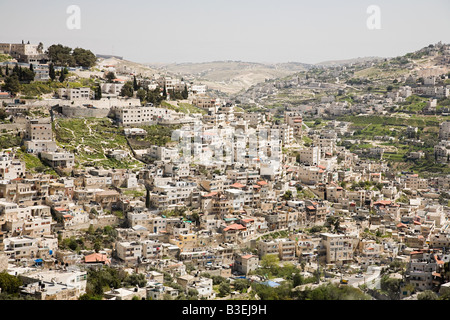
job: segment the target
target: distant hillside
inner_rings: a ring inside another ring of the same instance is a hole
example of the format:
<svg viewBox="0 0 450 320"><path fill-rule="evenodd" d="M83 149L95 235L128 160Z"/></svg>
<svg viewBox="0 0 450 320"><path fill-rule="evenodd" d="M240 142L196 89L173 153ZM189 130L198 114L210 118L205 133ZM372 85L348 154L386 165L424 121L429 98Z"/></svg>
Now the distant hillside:
<svg viewBox="0 0 450 320"><path fill-rule="evenodd" d="M314 65L321 66L336 66L349 64L356 63L361 63L373 61L382 60L386 58L378 57L358 57L358 58L339 60L333 60L317 63Z"/></svg>
<svg viewBox="0 0 450 320"><path fill-rule="evenodd" d="M97 62L96 68L100 69L104 69L108 66L113 66L116 70L123 69L129 70L128 74L132 74L130 73L141 75L145 77L150 77L155 74L159 74L161 72L155 68L150 67L146 65L127 60L122 59L119 57L114 56L110 56L106 58L99 58Z"/></svg>
<svg viewBox="0 0 450 320"><path fill-rule="evenodd" d="M121 56L110 55L96 54L97 59L98 58L105 59L115 58L121 60L123 60L123 57Z"/></svg>
<svg viewBox="0 0 450 320"><path fill-rule="evenodd" d="M164 64L148 64L152 68L158 69L161 73L168 72L198 83L206 84L210 89L219 90L228 94L233 94L246 89L260 82L264 82L267 79L273 79L287 76L297 72L303 71L309 69L310 65L296 62L292 62L276 64L235 61L212 61L214 62L196 63Z"/></svg>
<svg viewBox="0 0 450 320"><path fill-rule="evenodd" d="M301 71L267 81L263 81L247 89L237 93L232 98L240 103L251 107L257 104L274 107L296 106L311 102L319 102L324 97L337 95L338 91L346 92L337 99L346 99L352 95L360 95L365 91L375 93L385 93L389 86L392 90L394 84L404 83L405 79L410 75L417 78L433 75L438 76L450 72L450 66L448 62L449 53L444 44L438 43L401 56L389 58L367 57L343 60L326 61L315 65L309 66L306 71ZM317 82L327 85L318 87Z"/></svg>

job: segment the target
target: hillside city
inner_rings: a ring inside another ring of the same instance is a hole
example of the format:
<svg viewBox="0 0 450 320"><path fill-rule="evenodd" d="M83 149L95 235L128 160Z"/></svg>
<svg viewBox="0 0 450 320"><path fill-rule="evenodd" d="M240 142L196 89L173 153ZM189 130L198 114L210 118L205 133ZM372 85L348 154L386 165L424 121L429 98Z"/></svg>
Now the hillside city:
<svg viewBox="0 0 450 320"><path fill-rule="evenodd" d="M285 64L282 73L260 81L270 68L233 61L187 66L155 66L135 63L116 56L93 54L89 49L25 42L0 44L0 300L450 300L450 45L439 42L398 57L358 59L317 64ZM230 73L244 75L247 71L254 76L238 89ZM229 66L227 79L218 76L224 66Z"/></svg>

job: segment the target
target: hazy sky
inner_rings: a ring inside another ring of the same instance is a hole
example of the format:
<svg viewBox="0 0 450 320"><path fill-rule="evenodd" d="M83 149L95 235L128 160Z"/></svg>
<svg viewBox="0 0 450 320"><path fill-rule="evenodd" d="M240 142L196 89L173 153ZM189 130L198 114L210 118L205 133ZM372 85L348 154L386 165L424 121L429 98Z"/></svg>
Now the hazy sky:
<svg viewBox="0 0 450 320"><path fill-rule="evenodd" d="M450 0L316 0L312 1L294 0L163 0L159 1L149 0L111 0L107 1L67 0L0 0L0 42L19 42L23 40L35 43L43 42L45 47L59 43L72 47L83 47L99 54L114 54L136 62L200 62L220 60L235 60L259 62L284 62L293 61L309 63L369 56L393 57L410 52L439 41L450 44ZM371 4L380 7L380 29L369 30L366 23L371 14L366 11ZM80 7L80 29L69 29L66 23L71 15L65 11L71 4Z"/></svg>

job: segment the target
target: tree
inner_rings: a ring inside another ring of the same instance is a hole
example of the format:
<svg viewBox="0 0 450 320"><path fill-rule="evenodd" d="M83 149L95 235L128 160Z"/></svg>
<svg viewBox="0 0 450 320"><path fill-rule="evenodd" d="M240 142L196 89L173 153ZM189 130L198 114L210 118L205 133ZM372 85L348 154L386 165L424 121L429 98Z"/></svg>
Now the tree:
<svg viewBox="0 0 450 320"><path fill-rule="evenodd" d="M136 95L140 100L142 102L146 99L147 95L147 93L144 89L140 88L137 91Z"/></svg>
<svg viewBox="0 0 450 320"><path fill-rule="evenodd" d="M198 300L198 294L199 294L197 290L195 289L189 289L187 295L187 299L192 300Z"/></svg>
<svg viewBox="0 0 450 320"><path fill-rule="evenodd" d="M340 225L340 221L339 217L329 216L326 221L329 226L333 228L334 231L337 231L339 229Z"/></svg>
<svg viewBox="0 0 450 320"><path fill-rule="evenodd" d="M288 200L292 199L292 191L290 190L288 190L284 193L283 198L284 200Z"/></svg>
<svg viewBox="0 0 450 320"><path fill-rule="evenodd" d="M136 76L133 76L133 90L136 91L139 89L138 82L137 84Z"/></svg>
<svg viewBox="0 0 450 320"><path fill-rule="evenodd" d="M146 102L151 103L156 106L156 105L160 105L160 104L163 99L160 89L156 88L155 90L147 90Z"/></svg>
<svg viewBox="0 0 450 320"><path fill-rule="evenodd" d="M66 77L66 75L62 70L60 73L59 80L61 83L65 81Z"/></svg>
<svg viewBox="0 0 450 320"><path fill-rule="evenodd" d="M182 93L182 97L183 99L187 99L188 97L188 93L187 86L185 83L184 89Z"/></svg>
<svg viewBox="0 0 450 320"><path fill-rule="evenodd" d="M218 289L219 291L219 295L222 297L224 297L230 294L231 292L230 282L225 281L220 284Z"/></svg>
<svg viewBox="0 0 450 320"><path fill-rule="evenodd" d="M430 290L425 290L417 295L417 299L420 300L438 300L438 297L436 293Z"/></svg>
<svg viewBox="0 0 450 320"><path fill-rule="evenodd" d="M296 273L293 278L293 287L296 287L303 284L304 280L302 275L298 273Z"/></svg>
<svg viewBox="0 0 450 320"><path fill-rule="evenodd" d="M101 87L100 85L96 87L96 91L95 96L96 100L98 100L102 99L102 92Z"/></svg>
<svg viewBox="0 0 450 320"><path fill-rule="evenodd" d="M129 81L125 83L121 90L120 95L125 97L133 97L134 93L133 89L133 85L132 82Z"/></svg>
<svg viewBox="0 0 450 320"><path fill-rule="evenodd" d="M164 83L162 95L165 101L167 98L167 93L166 86Z"/></svg>
<svg viewBox="0 0 450 320"><path fill-rule="evenodd" d="M116 76L114 72L108 72L107 74L106 72L105 78L106 78L108 83L112 83L115 78L116 80Z"/></svg>
<svg viewBox="0 0 450 320"><path fill-rule="evenodd" d="M336 284L332 284L328 283L320 286L313 289L309 288L302 290L294 290L292 293L293 296L299 300L370 300L370 297L363 293L360 289L349 286L340 286Z"/></svg>
<svg viewBox="0 0 450 320"><path fill-rule="evenodd" d="M310 229L311 234L312 233L317 233L322 231L323 227L321 226L316 225L314 226Z"/></svg>
<svg viewBox="0 0 450 320"><path fill-rule="evenodd" d="M76 65L82 67L89 68L94 66L97 60L96 56L89 50L81 48L75 48L73 51L72 55L74 59Z"/></svg>
<svg viewBox="0 0 450 320"><path fill-rule="evenodd" d="M116 269L112 268L108 266L104 266L100 269L90 269L88 272L88 280L87 278L88 285L86 290L88 295L87 298L95 298L102 297L104 290L108 290L111 288L119 288L122 286L122 282L127 276L127 274Z"/></svg>
<svg viewBox="0 0 450 320"><path fill-rule="evenodd" d="M13 75L9 76L5 79L5 83L3 87L5 91L7 91L11 93L12 95L16 95L21 89L21 85L19 81L19 77L15 74L11 74Z"/></svg>
<svg viewBox="0 0 450 320"><path fill-rule="evenodd" d="M14 67L13 68L12 73L17 75L19 78L20 80L20 69L18 64L16 63Z"/></svg>
<svg viewBox="0 0 450 320"><path fill-rule="evenodd" d="M250 283L249 280L245 279L238 279L234 281L233 285L235 290L241 292L241 293L245 291L250 287Z"/></svg>
<svg viewBox="0 0 450 320"><path fill-rule="evenodd" d="M43 52L43 49L44 47L42 42L39 42L37 49L38 52L41 53Z"/></svg>
<svg viewBox="0 0 450 320"><path fill-rule="evenodd" d="M76 64L75 58L71 55L72 51L73 50L69 47L59 44L55 45L51 45L47 50L47 54L52 62L57 65L62 66L75 66Z"/></svg>
<svg viewBox="0 0 450 320"><path fill-rule="evenodd" d="M381 289L387 293L391 299L395 299L395 300L399 299L400 288L402 280L401 279L389 278L389 275L384 275L386 276L383 276L380 283L381 285Z"/></svg>
<svg viewBox="0 0 450 320"><path fill-rule="evenodd" d="M134 273L132 274L127 276L124 280L124 285L132 287L135 287L136 285L141 288L146 286L147 282L146 278L145 280L145 275L141 273L140 274L136 273Z"/></svg>
<svg viewBox="0 0 450 320"><path fill-rule="evenodd" d="M200 216L198 212L196 211L194 211L191 216L192 221L194 222L196 226L199 226L200 224Z"/></svg>
<svg viewBox="0 0 450 320"><path fill-rule="evenodd" d="M22 69L20 67L20 76L19 81L27 83L29 83L33 81L35 77L35 72L30 69L26 68Z"/></svg>
<svg viewBox="0 0 450 320"><path fill-rule="evenodd" d="M52 62L49 66L49 76L52 82L53 81L56 79L56 74L53 63Z"/></svg>
<svg viewBox="0 0 450 320"><path fill-rule="evenodd" d="M264 255L261 260L261 266L266 269L274 269L278 267L279 259L277 255L271 254L266 254L268 255Z"/></svg>
<svg viewBox="0 0 450 320"><path fill-rule="evenodd" d="M439 296L439 300L450 300L450 292L446 291Z"/></svg>
<svg viewBox="0 0 450 320"><path fill-rule="evenodd" d="M88 234L93 235L95 233L94 226L91 224L90 224L87 231Z"/></svg>
<svg viewBox="0 0 450 320"><path fill-rule="evenodd" d="M1 293L5 292L9 294L15 294L19 292L19 289L22 284L22 281L18 278L14 276L10 275L6 272L5 271L0 273L0 283Z"/></svg>

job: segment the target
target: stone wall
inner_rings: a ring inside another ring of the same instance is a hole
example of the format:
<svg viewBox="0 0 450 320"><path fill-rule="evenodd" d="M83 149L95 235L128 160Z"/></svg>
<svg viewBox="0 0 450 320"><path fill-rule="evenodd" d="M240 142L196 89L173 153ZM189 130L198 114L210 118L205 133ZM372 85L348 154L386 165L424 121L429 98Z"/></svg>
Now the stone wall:
<svg viewBox="0 0 450 320"><path fill-rule="evenodd" d="M94 108L67 106L62 106L62 114L68 117L73 118L86 118L90 117L97 118L103 118L107 117L110 112L110 109L106 109L102 108L100 109Z"/></svg>

